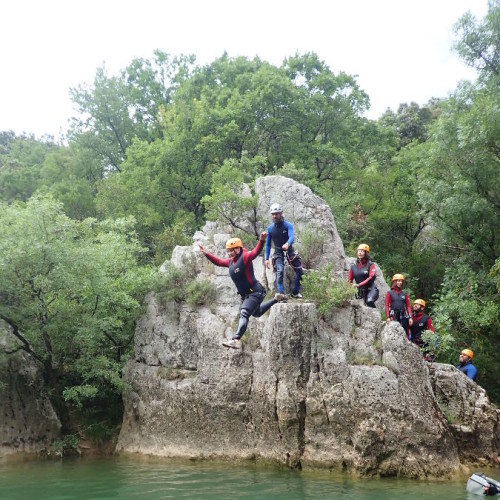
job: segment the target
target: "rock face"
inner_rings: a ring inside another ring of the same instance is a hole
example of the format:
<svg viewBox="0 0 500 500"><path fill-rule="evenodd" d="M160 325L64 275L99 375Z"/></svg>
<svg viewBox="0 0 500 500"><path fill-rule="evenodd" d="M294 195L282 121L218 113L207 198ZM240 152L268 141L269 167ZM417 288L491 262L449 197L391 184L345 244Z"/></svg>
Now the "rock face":
<svg viewBox="0 0 500 500"><path fill-rule="evenodd" d="M0 457L17 453L39 453L47 449L52 441L60 436L61 425L49 400L43 396L43 382L40 372L29 356L20 350L19 352L2 360L2 365L0 371ZM0 321L0 344L3 348L10 343L5 324Z"/></svg>
<svg viewBox="0 0 500 500"><path fill-rule="evenodd" d="M460 372L454 366L436 363L429 366L429 369L433 391L440 407L447 418L456 440L460 455L464 461L477 462L481 465L491 465L491 461L499 454L500 446L500 411L491 405L485 390Z"/></svg>
<svg viewBox="0 0 500 500"><path fill-rule="evenodd" d="M126 379L132 388L124 395L125 415L117 447L118 452L202 458L269 460L295 467L326 467L372 474L418 477L441 476L456 471L461 462L491 460L495 455L498 436L498 410L491 407L484 392L453 367L446 367L449 383L444 384L440 366L428 366L417 347L407 341L399 324L383 324L378 310L365 307L360 301L354 300L319 317L314 304L304 300L276 304L262 318L251 318L241 352L220 347L222 340L231 336L238 318L239 300L226 268L215 268L194 246L176 248L171 262L179 267L189 261L199 278L211 281L216 289L216 300L208 306L194 308L185 304L163 303L152 293L147 297L148 310L137 326L135 338L135 359L127 364ZM270 202L282 203L286 214L295 225L298 239L313 221L329 236L317 267L332 262L336 274L345 280L348 270L343 248L331 214L322 200L294 181L277 176L257 180L255 189L259 195L258 218L267 219ZM223 244L231 232L216 223L211 223L193 237L218 255L224 255ZM260 257L253 262L257 278L269 288L274 287ZM457 417L453 424L449 423L451 413ZM380 275L381 286L387 286Z"/></svg>

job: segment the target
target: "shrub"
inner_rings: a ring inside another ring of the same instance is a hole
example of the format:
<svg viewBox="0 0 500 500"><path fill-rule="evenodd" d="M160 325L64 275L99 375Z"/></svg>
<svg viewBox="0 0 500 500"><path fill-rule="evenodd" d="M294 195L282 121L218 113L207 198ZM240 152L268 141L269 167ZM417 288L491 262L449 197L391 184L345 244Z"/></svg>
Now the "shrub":
<svg viewBox="0 0 500 500"><path fill-rule="evenodd" d="M178 303L185 302L187 297L187 285L191 279L189 267L179 268L172 264L168 263L165 267L165 272L159 276L155 285L154 289L157 296L161 301L173 301Z"/></svg>
<svg viewBox="0 0 500 500"><path fill-rule="evenodd" d="M305 297L315 302L318 311L321 316L324 316L326 312L332 308L341 306L353 298L356 292L355 288L350 286L346 281L332 278L332 265L330 264L322 270L318 271L314 270L304 275L302 279L302 285Z"/></svg>
<svg viewBox="0 0 500 500"><path fill-rule="evenodd" d="M154 289L158 299L161 301L172 301L178 303L186 302L193 307L202 305L213 301L215 297L215 287L210 281L204 280L198 280L196 277L196 269L191 259L184 260L184 267L180 268L170 263L166 264L164 273L158 276Z"/></svg>
<svg viewBox="0 0 500 500"><path fill-rule="evenodd" d="M303 267L309 269L313 268L315 262L324 252L324 245L326 241L326 236L324 232L316 228L307 227L300 233L300 240L298 244L299 251Z"/></svg>
<svg viewBox="0 0 500 500"><path fill-rule="evenodd" d="M189 305L193 307L196 306L200 306L204 304L213 302L215 298L215 287L210 281L206 280L199 280L195 279L189 283L186 290L187 294L187 298L186 300Z"/></svg>

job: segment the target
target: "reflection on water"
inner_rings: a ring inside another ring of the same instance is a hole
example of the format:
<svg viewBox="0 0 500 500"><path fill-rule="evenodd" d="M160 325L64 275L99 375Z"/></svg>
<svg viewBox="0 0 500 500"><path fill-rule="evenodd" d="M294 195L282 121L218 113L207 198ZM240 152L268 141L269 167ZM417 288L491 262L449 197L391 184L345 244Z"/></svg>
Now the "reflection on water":
<svg viewBox="0 0 500 500"><path fill-rule="evenodd" d="M230 499L234 498L263 499L302 499L323 498L368 500L434 500L479 500L475 495L468 496L465 489L467 477L452 481L417 481L398 479L353 479L326 472L293 471L255 466L237 466L208 463L116 458L109 459L18 462L0 462L0 499L11 500L43 500L139 498L148 499L182 498L187 499Z"/></svg>

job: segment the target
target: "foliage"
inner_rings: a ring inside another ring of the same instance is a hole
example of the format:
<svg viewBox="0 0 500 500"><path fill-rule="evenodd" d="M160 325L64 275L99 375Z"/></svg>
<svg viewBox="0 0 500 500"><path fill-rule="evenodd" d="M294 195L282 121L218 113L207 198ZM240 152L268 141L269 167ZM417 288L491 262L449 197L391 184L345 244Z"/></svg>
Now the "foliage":
<svg viewBox="0 0 500 500"><path fill-rule="evenodd" d="M488 0L488 11L484 19L480 22L473 16L471 12L467 12L456 24L454 28L457 39L455 43L455 47L458 53L467 64L479 70L482 78L497 77L500 75L500 0Z"/></svg>
<svg viewBox="0 0 500 500"><path fill-rule="evenodd" d="M77 435L73 434L68 434L62 437L64 438L54 440L51 445L47 452L48 455L60 458L66 456L70 456L77 455L78 451L78 447L80 443L80 439Z"/></svg>
<svg viewBox="0 0 500 500"><path fill-rule="evenodd" d="M193 307L212 303L215 298L215 289L214 284L207 280L201 280L195 279L189 283L186 290L187 294L187 298L186 300L189 305Z"/></svg>
<svg viewBox="0 0 500 500"><path fill-rule="evenodd" d="M438 361L457 364L459 352L465 348L471 348L475 352L474 362L479 372L478 381L488 392L493 401L500 401L500 389L498 382L500 375L500 341L498 337L498 326L500 322L500 299L497 292L497 285L494 272L493 276L487 271L473 267L464 259L456 259L454 263L454 267L447 270L441 290L433 305L433 323L439 338Z"/></svg>
<svg viewBox="0 0 500 500"><path fill-rule="evenodd" d="M355 288L349 286L346 281L333 278L332 273L332 265L330 264L320 271L313 270L303 276L302 281L302 287L305 298L314 301L317 307L318 312L322 317L330 310L335 307L340 307L354 297L356 293Z"/></svg>
<svg viewBox="0 0 500 500"><path fill-rule="evenodd" d="M404 103L400 104L396 113L388 109L380 119L381 124L385 127L394 127L399 140L399 144L400 148L407 146L413 142L424 142L427 138L427 129L433 118L431 107L429 106L420 107L417 103L411 102L410 104Z"/></svg>
<svg viewBox="0 0 500 500"><path fill-rule="evenodd" d="M185 212L181 210L176 215L176 221L169 226L164 227L163 232L158 234L153 237L153 247L155 264L159 266L167 260L171 258L173 250L177 246L187 246L192 244L192 236L195 230L195 219L194 214Z"/></svg>
<svg viewBox="0 0 500 500"><path fill-rule="evenodd" d="M166 262L164 271L158 275L154 288L157 298L163 302L174 302L179 304L185 302L193 307L211 303L215 297L215 287L210 281L198 279L195 272L195 268L190 259L185 259L183 263L184 267L180 268L170 262Z"/></svg>
<svg viewBox="0 0 500 500"><path fill-rule="evenodd" d="M6 202L10 202L14 200L27 201L34 193L41 184L42 171L45 160L51 152L57 151L58 146L50 141L43 141L37 140L32 136L28 136L22 135L17 137L11 132L0 132L0 200Z"/></svg>
<svg viewBox="0 0 500 500"><path fill-rule="evenodd" d="M212 186L210 190L210 194L203 197L201 201L205 207L207 217L211 220L219 220L227 223L233 228L245 232L245 227L249 222L253 229L255 236L258 236L256 213L257 197L245 192L243 183L249 162L245 159L240 161L234 160L226 160L219 170L215 172L212 177Z"/></svg>
<svg viewBox="0 0 500 500"><path fill-rule="evenodd" d="M47 198L31 198L26 205L14 204L0 206L0 278L1 286L0 315L12 328L23 349L42 367L45 382L51 388L54 399L66 391L70 402L80 405L98 395L118 393L122 390L121 368L132 342L136 318L143 312L142 298L150 287L152 272L148 267L138 267L137 261L143 251L133 232L133 220L99 221L88 219L79 222L69 219L63 212L61 204Z"/></svg>
<svg viewBox="0 0 500 500"><path fill-rule="evenodd" d="M302 264L305 269L312 269L316 261L324 252L324 246L326 242L326 236L324 232L317 228L310 227L308 226L301 232L297 247L299 251Z"/></svg>
<svg viewBox="0 0 500 500"><path fill-rule="evenodd" d="M135 139L151 141L161 136L160 109L170 103L173 93L181 81L189 75L194 61L194 56L183 56L171 58L168 54L155 50L153 60L134 59L130 65L117 76L108 76L105 66L97 69L93 85L81 85L70 90L71 98L79 112L79 116L74 118L69 137L100 162L102 172L120 171L122 162L127 156L127 149Z"/></svg>
<svg viewBox="0 0 500 500"><path fill-rule="evenodd" d="M491 266L500 251L500 174L498 152L500 141L500 129L498 125L500 117L500 95L496 88L476 89L469 85L463 85L443 107L443 113L431 130L431 143L423 170L424 176L421 190L419 194L423 209L432 214L432 222L441 229L449 247L454 249L454 254L469 253L472 259L480 259L485 266Z"/></svg>

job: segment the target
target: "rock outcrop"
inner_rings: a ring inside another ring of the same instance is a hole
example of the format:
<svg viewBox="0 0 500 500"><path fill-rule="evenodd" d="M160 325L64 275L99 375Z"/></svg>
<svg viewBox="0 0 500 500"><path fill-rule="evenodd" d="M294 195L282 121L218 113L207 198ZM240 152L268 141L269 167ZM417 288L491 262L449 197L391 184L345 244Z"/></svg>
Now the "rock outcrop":
<svg viewBox="0 0 500 500"><path fill-rule="evenodd" d="M48 449L53 440L60 437L61 425L49 400L44 394L43 387L43 379L39 369L30 357L22 350L1 359L0 380L0 457L18 453L37 454ZM0 346L12 350L13 345L5 323L0 320Z"/></svg>
<svg viewBox="0 0 500 500"><path fill-rule="evenodd" d="M216 289L216 301L203 307L161 301L152 293L147 296L148 311L138 324L135 337L135 359L128 363L125 376L132 389L124 395L125 415L117 447L118 452L201 458L269 460L295 467L325 467L371 474L423 477L447 475L456 471L461 463L487 461L497 454L499 412L490 405L484 392L455 368L427 364L416 346L408 342L399 324L382 324L379 310L367 308L356 299L319 317L315 305L305 300L275 304L264 317L251 319L241 351L227 350L220 343L232 334L238 316L239 300L226 269L214 267L199 251L196 242L200 241L216 254L224 255L224 243L230 233L229 228L210 222L195 237L193 247L176 247L171 263L180 266L191 263L199 279L209 280ZM298 241L309 226L328 236L314 265L320 267L332 262L336 276L346 279L348 262L331 213L325 203L303 186L283 177L276 176L259 179L254 189L259 196L257 220L267 221L270 202L282 203L287 217L295 224ZM258 279L269 288L273 288L273 280L260 257L253 262ZM381 301L387 286L380 275ZM268 223L260 222L260 231Z"/></svg>

